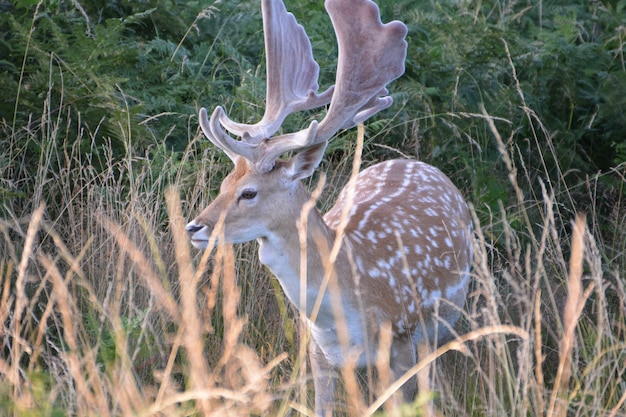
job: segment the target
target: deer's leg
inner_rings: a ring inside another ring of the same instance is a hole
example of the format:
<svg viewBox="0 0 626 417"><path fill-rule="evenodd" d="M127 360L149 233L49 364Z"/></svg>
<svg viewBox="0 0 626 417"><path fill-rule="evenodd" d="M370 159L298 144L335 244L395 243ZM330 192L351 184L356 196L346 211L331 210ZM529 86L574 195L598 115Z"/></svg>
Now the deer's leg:
<svg viewBox="0 0 626 417"><path fill-rule="evenodd" d="M314 381L315 397L315 416L332 416L334 407L334 400L336 372L328 361L326 357L317 344L312 338L309 344L309 357Z"/></svg>
<svg viewBox="0 0 626 417"><path fill-rule="evenodd" d="M399 379L402 375L416 364L417 357L416 352L416 347L412 338L407 336L393 338L391 348L391 357L390 364L395 379ZM415 377L413 377L402 386L404 400L408 402L415 399L417 392L417 381Z"/></svg>

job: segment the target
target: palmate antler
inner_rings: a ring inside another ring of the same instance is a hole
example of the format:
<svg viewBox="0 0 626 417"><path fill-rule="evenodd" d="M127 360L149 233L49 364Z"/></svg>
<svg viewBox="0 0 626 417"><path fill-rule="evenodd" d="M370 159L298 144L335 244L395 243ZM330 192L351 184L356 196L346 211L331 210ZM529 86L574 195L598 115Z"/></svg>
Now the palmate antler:
<svg viewBox="0 0 626 417"><path fill-rule="evenodd" d="M265 38L267 73L266 111L261 121L253 125L236 123L227 117L222 107L217 106L209 121L205 108L200 109L200 124L205 135L234 160L243 157L254 163L258 169L265 171L271 170L277 158L288 151L324 144L341 129L352 127L391 105L393 99L387 95L386 85L403 74L407 47L405 39L407 28L402 22L394 21L387 24L382 23L377 5L370 0L326 0L325 5L331 19L338 42L338 66L335 86L317 95L319 67L313 58L311 44L303 28L287 10L281 0L262 0L262 9ZM313 121L305 130L273 137L286 117L291 113L323 106L330 103L328 111L322 122ZM232 134L242 138L237 141L224 131L221 125Z"/></svg>

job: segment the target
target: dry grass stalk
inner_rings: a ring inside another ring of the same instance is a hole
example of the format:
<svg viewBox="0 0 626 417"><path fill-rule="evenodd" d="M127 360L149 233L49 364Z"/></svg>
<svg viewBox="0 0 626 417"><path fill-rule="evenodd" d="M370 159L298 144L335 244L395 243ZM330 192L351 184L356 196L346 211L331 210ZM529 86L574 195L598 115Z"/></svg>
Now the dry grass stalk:
<svg viewBox="0 0 626 417"><path fill-rule="evenodd" d="M584 241L586 230L586 219L584 215L579 215L576 219L573 229L570 262L570 272L568 282L568 295L563 316L563 335L561 340L559 362L558 368L547 416L565 417L567 413L569 400L569 386L571 375L573 349L575 344L575 332L584 304L592 289L593 283L583 294L582 279L585 246Z"/></svg>
<svg viewBox="0 0 626 417"><path fill-rule="evenodd" d="M181 285L181 309L180 314L181 320L180 324L183 328L182 343L186 350L190 361L193 365L190 369L191 388L200 392L210 391L213 385L209 377L209 371L204 352L204 336L197 305L198 277L193 269L186 236L184 230L184 223L180 207L179 195L175 189L171 188L166 191L166 199L170 220L170 229L174 239L175 253ZM205 415L209 414L211 408L209 401L203 398L198 398L199 410Z"/></svg>
<svg viewBox="0 0 626 417"><path fill-rule="evenodd" d="M110 415L108 404L102 388L102 381L98 380L99 375L90 373L96 369L95 367L83 366L84 358L81 357L78 329L75 319L79 314L66 282L52 259L43 254L38 257L42 265L46 268L47 276L51 281L56 298L55 303L61 314L62 326L64 340L68 348L63 352L62 359L66 363L78 394L77 410L80 415L101 415L106 416ZM85 378L88 376L93 378Z"/></svg>
<svg viewBox="0 0 626 417"><path fill-rule="evenodd" d="M378 354L376 358L376 367L378 378L378 388L376 394L380 395L385 389L391 385L392 381L392 374L390 366L390 358L392 338L392 328L390 323L384 323L380 330L378 350ZM390 397L390 399L383 404L383 408L386 413L391 416L399 407L402 402L402 393L399 391Z"/></svg>
<svg viewBox="0 0 626 417"><path fill-rule="evenodd" d="M28 302L25 291L27 269L36 245L36 238L44 212L44 206L40 205L33 214L30 220L19 265L17 271L17 278L15 282L15 304L12 317L13 340L11 365L8 375L10 381L12 381L14 389L14 398L19 401L23 399L20 387L19 363L25 347L21 342L21 323L24 310L27 306ZM23 398L27 401L30 400Z"/></svg>
<svg viewBox="0 0 626 417"><path fill-rule="evenodd" d="M145 281L147 286L158 301L157 306L164 308L171 317L178 321L179 313L176 302L169 291L165 288L161 280L142 251L135 245L119 225L105 217L102 217L97 219L106 230L117 242L122 252L127 254L132 262L140 271L139 276Z"/></svg>
<svg viewBox="0 0 626 417"><path fill-rule="evenodd" d="M544 356L542 350L543 346L541 332L542 334L541 311L540 309L541 305L541 292L539 289L536 293L534 314L535 320L535 352L534 350L535 358L535 375L537 383L537 388L535 393L535 397L537 400L537 406L538 410L544 410L545 408L543 394L545 387L543 372L543 368Z"/></svg>

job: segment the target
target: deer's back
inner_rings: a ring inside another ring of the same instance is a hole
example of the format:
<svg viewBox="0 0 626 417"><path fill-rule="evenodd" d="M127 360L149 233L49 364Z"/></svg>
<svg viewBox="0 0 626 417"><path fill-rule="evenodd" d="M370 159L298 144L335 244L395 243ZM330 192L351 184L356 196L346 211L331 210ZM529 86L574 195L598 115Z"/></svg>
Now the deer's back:
<svg viewBox="0 0 626 417"><path fill-rule="evenodd" d="M466 297L471 251L469 235L471 229L468 208L460 192L440 170L423 162L404 160L390 160L370 167L359 174L345 234L351 250L351 260L358 271L355 283L366 307L381 319L390 321L397 332L414 331L419 319L428 316L434 307L438 306L439 316L454 324ZM343 208L347 203L347 186L340 195L335 205L323 218L331 228L338 228Z"/></svg>

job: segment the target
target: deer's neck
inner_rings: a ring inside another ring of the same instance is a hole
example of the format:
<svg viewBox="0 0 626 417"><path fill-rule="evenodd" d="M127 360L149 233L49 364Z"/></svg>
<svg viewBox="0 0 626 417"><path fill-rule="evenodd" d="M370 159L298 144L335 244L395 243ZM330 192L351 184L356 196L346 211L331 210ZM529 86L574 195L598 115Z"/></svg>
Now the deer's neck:
<svg viewBox="0 0 626 417"><path fill-rule="evenodd" d="M329 265L329 256L336 237L336 232L327 225L318 211L314 207L307 217L305 244L300 243L300 232L295 220L277 232L259 240L260 245L259 256L261 262L270 268L279 281L286 295L301 313L305 313L314 339L327 358L336 366L340 366L344 363L345 357L340 339L340 333L346 337L345 342L352 346L356 346L369 352L371 348L363 348L370 339L362 321L356 294L352 267L355 263L350 261L350 253L349 240L344 237L334 265ZM325 290L320 290L329 267L331 272L329 283Z"/></svg>
<svg viewBox="0 0 626 417"><path fill-rule="evenodd" d="M313 207L310 211L305 222L301 222L299 214L288 220L279 229L258 240L260 245L259 254L260 261L269 268L279 281L285 293L289 299L298 309L309 317L320 293L320 287L329 268L329 254L334 243L336 234L334 230L327 226L317 209ZM317 322L332 313L330 304L329 287L324 294ZM350 271L342 271L342 266L347 264L341 259L345 256L343 247L333 268L337 277L345 277Z"/></svg>

